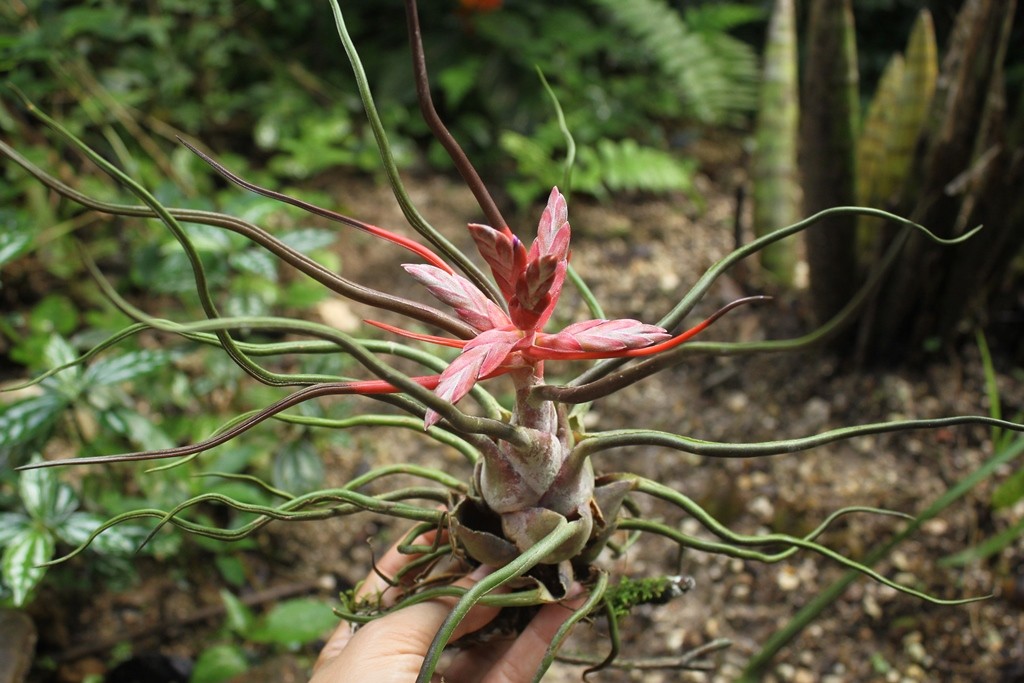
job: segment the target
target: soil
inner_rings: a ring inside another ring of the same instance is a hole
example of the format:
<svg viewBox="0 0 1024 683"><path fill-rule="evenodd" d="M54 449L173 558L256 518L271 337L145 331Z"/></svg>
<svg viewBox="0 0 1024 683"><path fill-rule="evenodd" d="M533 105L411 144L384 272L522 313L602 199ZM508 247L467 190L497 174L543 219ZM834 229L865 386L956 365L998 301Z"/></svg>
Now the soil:
<svg viewBox="0 0 1024 683"><path fill-rule="evenodd" d="M992 594L992 598L962 606L937 606L860 578L778 655L766 681L1024 681L1024 539L1019 538L996 556L951 569L939 561L1010 526L1024 515L1024 505L993 512L989 501L993 488L1010 473L1009 466L930 522L876 565L880 573L945 599ZM901 418L988 413L982 369L975 348L966 345L940 363L913 369L865 370L821 349L774 356L696 357L596 403L587 421L591 430L642 426L714 441L744 443L802 436L841 426ZM976 468L991 454L988 429L962 427L862 437L800 453L753 459L714 459L651 447L602 452L594 463L600 471L634 471L685 493L739 533L805 532L838 508L850 505L876 506L915 514ZM614 573L634 577L682 573L695 579L694 588L668 605L638 607L622 624L622 656L630 658L675 656L723 637L733 644L707 656L711 672L609 670L589 677L597 681L727 681L735 679L749 657L815 595L845 573L837 563L805 551L772 566L688 550L682 557L664 538L643 537L621 557L602 560ZM570 203L574 265L598 295L608 317L660 318L708 266L733 248L734 201L702 181L703 206L682 198L637 197L603 204L582 199ZM143 561L140 583L123 592L101 592L72 605L55 593L37 607L41 657L60 663L54 676L38 670L30 680L79 681L106 670L113 648L190 658L213 641L223 624L218 575L207 563L171 571ZM394 527L376 517L362 515L342 520L270 527L256 538L257 548L244 554L248 583L241 595L260 605L286 594L311 593L332 601L337 590L361 578L395 535ZM372 465L411 460L469 476L466 464L409 432L384 436L356 431L349 448L324 454L331 482L340 483ZM784 338L809 330L803 291L760 305L737 309L708 330L702 338L725 340ZM410 180L410 193L424 215L450 237L479 215L468 192L446 180ZM386 186L362 179L325 179L342 211L387 227L404 224ZM392 291L403 287L395 251L356 234L342 253L344 276ZM860 558L900 530L901 520L856 513L838 520L819 540L843 555ZM754 265L746 265L718 281L694 315L694 321L736 297L763 292ZM303 680L313 649L280 654L245 680ZM564 651L603 656L608 647L604 619L579 627ZM691 534L699 531L696 521L668 505L637 498L644 512ZM1008 373L999 376L1005 415L1024 408L1024 392ZM588 315L583 304L568 288L558 312L565 322ZM320 309L333 322L357 321L364 311L335 303ZM579 681L583 667L557 664L545 681ZM524 219L516 232L532 237L536 216Z"/></svg>

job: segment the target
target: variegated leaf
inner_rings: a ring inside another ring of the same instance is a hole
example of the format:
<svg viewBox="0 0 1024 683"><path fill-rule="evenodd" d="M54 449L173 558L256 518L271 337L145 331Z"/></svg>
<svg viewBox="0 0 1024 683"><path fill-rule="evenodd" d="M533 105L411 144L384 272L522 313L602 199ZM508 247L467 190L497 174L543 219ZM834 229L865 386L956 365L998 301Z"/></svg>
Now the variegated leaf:
<svg viewBox="0 0 1024 683"><path fill-rule="evenodd" d="M123 555L132 555L149 534L147 528L138 524L122 524L107 528L92 541L89 548L102 554ZM55 529L57 536L62 540L74 546L82 545L105 521L103 517L90 513L76 512Z"/></svg>
<svg viewBox="0 0 1024 683"><path fill-rule="evenodd" d="M154 371L167 364L171 359L171 354L165 351L140 350L127 352L115 357L101 359L87 369L84 375L84 381L91 386L106 385L113 385L132 380Z"/></svg>
<svg viewBox="0 0 1024 683"><path fill-rule="evenodd" d="M4 582L11 591L15 606L23 605L32 591L45 574L47 568L39 566L52 558L55 546L54 538L44 529L34 526L25 529L10 540L4 551L0 566Z"/></svg>
<svg viewBox="0 0 1024 683"><path fill-rule="evenodd" d="M539 335L534 344L539 347L563 351L608 352L629 349L643 348L669 339L671 335L662 328L630 319L618 319L614 320L590 320L572 324L557 334L549 335Z"/></svg>
<svg viewBox="0 0 1024 683"><path fill-rule="evenodd" d="M0 548L4 547L15 537L25 529L32 525L32 520L27 516L18 512L0 512Z"/></svg>
<svg viewBox="0 0 1024 683"><path fill-rule="evenodd" d="M452 307L458 316L475 329L481 332L495 328L508 326L511 322L504 312L469 281L459 275L451 274L433 266L419 264L415 265L407 264L402 267L441 301Z"/></svg>
<svg viewBox="0 0 1024 683"><path fill-rule="evenodd" d="M35 519L48 524L54 524L62 521L77 508L78 503L72 490L69 486L60 482L55 471L47 467L22 471L19 480L19 495L27 512ZM40 462L39 458L33 458L33 463Z"/></svg>

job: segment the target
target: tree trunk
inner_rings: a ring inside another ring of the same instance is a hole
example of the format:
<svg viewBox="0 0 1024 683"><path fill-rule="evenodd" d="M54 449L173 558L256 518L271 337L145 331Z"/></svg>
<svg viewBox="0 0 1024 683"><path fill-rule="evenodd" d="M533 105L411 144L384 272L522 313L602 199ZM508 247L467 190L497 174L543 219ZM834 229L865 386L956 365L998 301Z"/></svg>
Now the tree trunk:
<svg viewBox="0 0 1024 683"><path fill-rule="evenodd" d="M960 235L982 222L987 227L964 245L949 247L935 245L915 235L874 302L873 315L864 323L872 332L864 336L862 352L869 357L890 357L937 347L950 338L966 310L988 281L1005 267L1024 241L1020 227L1024 206L1020 152L1006 145L1003 63L1017 0L967 0L958 16L942 66L930 116L899 211L946 238Z"/></svg>
<svg viewBox="0 0 1024 683"><path fill-rule="evenodd" d="M804 192L804 212L809 215L827 208L855 204L855 143L859 111L857 87L858 77L852 8L850 0L812 0L805 62L800 125L800 162ZM858 280L856 257L856 217L844 216L831 219L805 232L813 309L819 321L830 319L856 292Z"/></svg>

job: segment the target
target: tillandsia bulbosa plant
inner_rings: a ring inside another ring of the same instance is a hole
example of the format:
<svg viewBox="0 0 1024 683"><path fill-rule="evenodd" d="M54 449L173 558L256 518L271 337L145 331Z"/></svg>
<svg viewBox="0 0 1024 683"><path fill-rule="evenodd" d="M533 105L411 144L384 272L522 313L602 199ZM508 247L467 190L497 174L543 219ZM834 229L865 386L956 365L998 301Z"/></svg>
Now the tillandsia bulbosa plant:
<svg viewBox="0 0 1024 683"><path fill-rule="evenodd" d="M867 295L858 295L836 318L806 337L764 342L691 342L692 338L730 310L764 297L741 298L684 331L675 331L717 279L734 263L839 212L878 216L945 243L923 227L880 210L850 207L833 208L754 240L716 262L657 323L607 318L570 263L570 223L565 195L552 188L531 241L512 232L473 167L440 120L432 104L414 1L406 0L406 11L418 98L427 124L452 158L488 224L470 224L468 229L490 276L423 219L408 197L396 168L359 59L337 4L331 6L393 193L422 242L248 182L192 144L182 141L226 179L241 187L370 234L415 255L404 271L443 305L443 310L347 280L248 221L216 212L170 208L48 116L26 102L27 110L81 151L140 200L140 205L113 204L88 197L58 180L0 141L0 152L58 194L88 209L121 216L159 219L176 237L190 262L206 319L184 323L150 316L124 300L89 262L108 298L137 321L68 365L82 364L135 333L151 329L221 348L258 383L295 389L269 407L236 417L200 443L146 452L34 462L31 467L193 458L273 418L344 429L354 425L414 430L463 455L469 464L463 476L411 463L377 468L339 487L296 495L255 480L279 504L252 504L218 493L198 495L169 510L142 509L118 515L97 529L92 539L114 525L146 518L158 519L153 535L166 524L220 539L242 539L274 521L308 521L367 512L415 522L399 550L420 556L411 566L417 576L392 606L343 595L341 617L359 624L434 596L456 595L457 603L438 632L418 678L429 682L457 625L475 604L484 603L518 611L565 599L572 581L582 583L589 596L551 643L536 680L550 667L572 625L590 615L608 618L612 654L592 659L593 669L612 665L619 650L617 620L632 603L662 600L689 589L691 581L667 576L613 584L601 556L620 549L617 533L661 535L684 547L748 560L778 562L802 550L818 554L902 592L939 604L959 604L980 598L941 599L897 582L815 540L837 517L856 512L899 515L890 511L863 507L839 509L808 534L738 534L721 523L684 493L630 472L602 472L598 455L607 450L651 445L712 457L741 458L790 453L861 435L976 423L1021 431L1023 426L981 415L857 425L800 438L745 444L719 443L641 427L601 431L583 427L588 405L697 353L737 354L802 348L836 332ZM204 267L182 223L204 224L241 234L338 295L404 317L438 333L367 321L392 337L384 341L358 338L324 324L291 318L221 316L208 287ZM326 353L347 354L374 377L370 379L275 372L257 359ZM286 412L302 403L335 395L389 403L397 412L360 414L342 421L310 418ZM696 537L640 513L637 497L655 497L680 508L707 532ZM552 332L547 328L564 286L577 287L593 316ZM219 504L254 516L237 528L216 528L189 518L199 504ZM469 566L489 565L495 570L470 589L455 588L456 575L428 569L453 555ZM545 381L545 365L562 361L593 361L571 381L555 384ZM487 391L488 379L507 376L515 390L507 406ZM400 474L423 482L370 495L365 488ZM424 367L421 374L402 373L390 356ZM259 332L287 336L272 343L242 340ZM458 350L449 363L422 345ZM431 530L439 531L432 546L415 541ZM683 657L671 666L686 668L694 658Z"/></svg>

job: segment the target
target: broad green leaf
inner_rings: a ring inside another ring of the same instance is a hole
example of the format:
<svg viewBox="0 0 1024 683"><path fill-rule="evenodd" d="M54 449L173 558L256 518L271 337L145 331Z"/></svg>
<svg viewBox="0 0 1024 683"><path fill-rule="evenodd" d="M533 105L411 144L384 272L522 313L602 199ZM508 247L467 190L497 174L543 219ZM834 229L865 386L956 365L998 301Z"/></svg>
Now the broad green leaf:
<svg viewBox="0 0 1024 683"><path fill-rule="evenodd" d="M197 251L219 253L230 249L232 242L231 234L217 227L198 224L188 224L187 229L189 240ZM164 244L163 251L168 254L173 253L180 253L180 245L175 241L169 241Z"/></svg>
<svg viewBox="0 0 1024 683"><path fill-rule="evenodd" d="M33 526L25 529L14 537L7 546L0 561L0 568L3 580L12 593L14 605L19 606L25 604L26 599L45 574L46 568L38 566L52 559L55 544L52 536L44 530Z"/></svg>
<svg viewBox="0 0 1024 683"><path fill-rule="evenodd" d="M221 553L214 556L214 562L219 572L228 584L237 587L241 587L245 585L247 581L247 576L244 564L241 561L236 555Z"/></svg>
<svg viewBox="0 0 1024 683"><path fill-rule="evenodd" d="M4 546L31 524L31 519L25 515L17 512L0 512L0 547Z"/></svg>
<svg viewBox="0 0 1024 683"><path fill-rule="evenodd" d="M309 643L321 637L337 625L338 619L327 604L310 598L298 598L283 602L275 606L249 633L250 639L256 642L286 645Z"/></svg>
<svg viewBox="0 0 1024 683"><path fill-rule="evenodd" d="M275 487L297 495L307 493L322 487L325 475L322 460L308 443L300 443L286 446L273 460L272 482Z"/></svg>
<svg viewBox="0 0 1024 683"><path fill-rule="evenodd" d="M456 107L478 82L480 72L484 64L484 60L479 58L462 59L457 63L442 70L439 74L437 82L444 93L446 104L452 107Z"/></svg>
<svg viewBox="0 0 1024 683"><path fill-rule="evenodd" d="M248 249L229 255L228 260L229 264L240 271L251 273L272 282L276 282L278 278L277 261L276 257L265 251L254 249Z"/></svg>
<svg viewBox="0 0 1024 683"><path fill-rule="evenodd" d="M308 255L312 251L328 247L334 243L338 236L334 231L318 228L302 228L283 233L278 237L281 241L291 248Z"/></svg>
<svg viewBox="0 0 1024 683"><path fill-rule="evenodd" d="M103 411L99 415L100 422L103 427L126 438L134 445L145 450L153 450L173 447L174 443L169 436L149 419L129 408L119 407Z"/></svg>
<svg viewBox="0 0 1024 683"><path fill-rule="evenodd" d="M66 398L56 393L49 393L34 397L9 405L0 411L0 451L11 449L17 446L22 446L44 437L48 434L53 424L67 405Z"/></svg>
<svg viewBox="0 0 1024 683"><path fill-rule="evenodd" d="M290 307L300 310L314 306L327 298L329 291L320 284L306 280L297 279L283 287L280 299L287 302Z"/></svg>
<svg viewBox="0 0 1024 683"><path fill-rule="evenodd" d="M224 314L229 316L244 317L255 317L269 314L268 297L255 292L246 292L241 294L233 296L229 299L224 308Z"/></svg>
<svg viewBox="0 0 1024 683"><path fill-rule="evenodd" d="M90 548L98 553L113 555L133 555L148 534L147 529L137 524L121 524L107 529L92 541ZM106 521L101 517L91 513L79 512L70 515L64 522L55 528L55 532L60 539L73 546L77 546L85 542L95 530Z"/></svg>
<svg viewBox="0 0 1024 683"><path fill-rule="evenodd" d="M153 250L141 250L134 255L133 264L133 279L141 286L154 293L181 293L194 291L194 275L190 264L186 256L181 252L159 253Z"/></svg>
<svg viewBox="0 0 1024 683"><path fill-rule="evenodd" d="M120 7L116 6L106 7L92 7L86 6L72 7L57 15L61 39L65 42L70 44L74 39L83 35L90 34L116 39L122 38L128 12L128 7Z"/></svg>
<svg viewBox="0 0 1024 683"><path fill-rule="evenodd" d="M12 261L28 251L31 245L32 240L31 235L26 232L20 232L15 229L7 230L8 227L2 219L0 219L0 225L4 225L4 229L0 231L0 265Z"/></svg>
<svg viewBox="0 0 1024 683"><path fill-rule="evenodd" d="M226 624L230 630L244 637L256 622L256 618L252 611L234 595L228 591L221 589L220 595L225 605L226 615Z"/></svg>
<svg viewBox="0 0 1024 683"><path fill-rule="evenodd" d="M171 360L171 354L165 351L141 350L127 352L115 357L104 358L91 365L84 374L84 382L89 385L113 385L132 380L161 368Z"/></svg>
<svg viewBox="0 0 1024 683"><path fill-rule="evenodd" d="M38 468L22 472L19 481L19 494L26 511L34 518L50 526L60 524L77 508L78 503L73 491L69 486L60 482L55 469L49 468Z"/></svg>
<svg viewBox="0 0 1024 683"><path fill-rule="evenodd" d="M188 683L222 683L250 670L250 664L241 648L234 645L217 645L207 649L202 652L196 662Z"/></svg>
<svg viewBox="0 0 1024 683"><path fill-rule="evenodd" d="M231 193L231 200L225 208L231 214L251 223L258 224L264 224L275 214L280 213L284 208L281 203L271 199L257 196ZM261 125L257 122L257 128Z"/></svg>
<svg viewBox="0 0 1024 683"><path fill-rule="evenodd" d="M32 311L29 315L29 326L32 330L46 334L69 335L79 326L79 314L78 307L71 298L61 294L48 294L38 303L32 307ZM56 351L48 351L56 358L52 362L53 366L60 365L67 361L75 358L75 350L63 339L55 338L55 342L60 346L54 347Z"/></svg>

